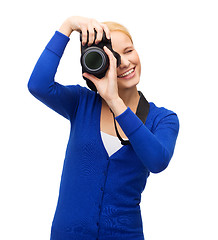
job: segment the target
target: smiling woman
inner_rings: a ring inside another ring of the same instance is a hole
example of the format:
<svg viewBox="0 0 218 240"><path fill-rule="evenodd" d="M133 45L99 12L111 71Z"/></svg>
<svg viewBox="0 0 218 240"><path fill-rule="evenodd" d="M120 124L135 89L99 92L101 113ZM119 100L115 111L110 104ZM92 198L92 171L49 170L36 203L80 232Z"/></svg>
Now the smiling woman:
<svg viewBox="0 0 218 240"><path fill-rule="evenodd" d="M122 33L123 32L116 31L112 31L111 33L112 45L114 50L120 54L121 58L121 64L117 70L118 81L118 88L123 90L133 88L135 92L137 92L136 85L139 83L140 79L141 69L141 65L139 57L137 52L131 40L127 35ZM125 80L130 80L128 81L123 81Z"/></svg>
<svg viewBox="0 0 218 240"><path fill-rule="evenodd" d="M100 239L109 240L144 240L143 227L140 208L141 194L144 190L149 173L159 173L167 167L173 155L179 128L179 121L176 113L163 107L158 107L152 102L147 103L148 108L141 108L141 114L147 113L146 121L141 121L137 111L143 99L147 101L137 89L137 85L140 79L141 67L140 59L133 45L132 39L126 28L121 25L110 22L101 23L93 19L74 16L67 18L46 46L35 66L28 83L28 89L37 99L70 121L71 126L69 139L66 152L61 180L58 201L51 229L51 240L96 240ZM94 42L100 42L104 31L108 39L111 39L113 49L121 55L121 64L117 68L116 59L111 51L107 47L103 48L109 59L109 67L104 77L100 79L88 73L83 73L97 88L97 92L91 90L78 84L65 86L54 81L55 75L66 46L70 39L69 37L73 31L81 32L83 45L87 42L91 46ZM117 127L120 133L121 137L130 140L127 145L122 146L117 138L113 122L120 124ZM94 40L94 30L98 32Z"/></svg>
<svg viewBox="0 0 218 240"><path fill-rule="evenodd" d="M132 37L130 33L126 27L118 23L114 22L108 22L110 21L102 23L106 24L111 33L112 46L114 50L120 54L122 60L121 64L122 64L117 70L117 77L119 78L126 79L130 79L134 77L135 77L135 73L137 72L138 78L138 83L136 80L135 82L135 86L138 84L140 75L141 71L141 66L139 57L134 47ZM122 81L121 83L118 79L118 88L122 88ZM126 83L126 86L130 85L132 84L128 82L128 85ZM137 70L135 66L132 65L137 65Z"/></svg>

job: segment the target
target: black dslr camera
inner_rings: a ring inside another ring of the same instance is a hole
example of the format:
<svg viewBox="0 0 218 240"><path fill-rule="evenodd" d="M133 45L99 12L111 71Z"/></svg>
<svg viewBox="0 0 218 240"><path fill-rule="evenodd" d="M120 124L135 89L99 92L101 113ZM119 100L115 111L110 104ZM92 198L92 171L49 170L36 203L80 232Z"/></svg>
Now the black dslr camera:
<svg viewBox="0 0 218 240"><path fill-rule="evenodd" d="M94 43L90 46L88 46L88 35L87 38L87 42L83 47L82 42L82 33L80 33L81 49L81 56L80 60L82 67L82 73L86 72L91 74L95 76L100 79L104 77L108 69L109 65L109 59L103 48L105 46L110 49L113 54L117 60L117 66L118 68L121 62L121 58L119 54L112 49L111 40L106 38L106 35L104 31L103 33L103 37L101 41L97 44ZM88 79L84 77L83 77L86 81L87 84L90 89L96 92L97 92L97 90L94 84ZM97 33L95 30L95 40L96 38Z"/></svg>

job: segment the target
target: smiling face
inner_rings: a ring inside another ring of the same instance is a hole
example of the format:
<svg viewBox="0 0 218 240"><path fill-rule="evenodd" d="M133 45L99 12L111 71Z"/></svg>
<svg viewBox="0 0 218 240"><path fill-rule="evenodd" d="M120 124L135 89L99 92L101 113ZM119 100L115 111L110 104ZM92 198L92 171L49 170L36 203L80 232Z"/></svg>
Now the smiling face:
<svg viewBox="0 0 218 240"><path fill-rule="evenodd" d="M127 89L134 87L139 83L141 71L141 65L139 57L136 50L135 49L132 42L129 37L125 34L119 31L113 31L111 32L111 36L112 46L113 50L120 54L121 58L121 63L119 67L117 69L117 74L118 88L121 89Z"/></svg>

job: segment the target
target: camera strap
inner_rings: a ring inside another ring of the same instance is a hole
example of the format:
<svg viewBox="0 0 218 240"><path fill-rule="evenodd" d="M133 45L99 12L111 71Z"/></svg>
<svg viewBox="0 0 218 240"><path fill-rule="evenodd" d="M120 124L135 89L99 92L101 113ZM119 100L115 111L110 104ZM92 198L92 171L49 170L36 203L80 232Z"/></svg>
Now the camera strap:
<svg viewBox="0 0 218 240"><path fill-rule="evenodd" d="M136 112L136 114L143 123L144 125L149 111L150 106L148 102L144 96L141 91L138 91L140 97ZM126 145L130 144L130 141L128 140L123 140L119 133L116 125L115 116L112 110L110 109L111 113L112 112L114 119L114 123L117 136L121 142L122 145Z"/></svg>

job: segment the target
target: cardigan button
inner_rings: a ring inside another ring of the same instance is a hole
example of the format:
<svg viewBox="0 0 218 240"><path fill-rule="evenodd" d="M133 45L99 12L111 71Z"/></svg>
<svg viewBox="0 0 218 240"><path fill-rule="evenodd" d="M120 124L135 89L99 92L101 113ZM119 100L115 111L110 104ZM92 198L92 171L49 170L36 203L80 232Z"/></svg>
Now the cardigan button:
<svg viewBox="0 0 218 240"><path fill-rule="evenodd" d="M101 189L102 192L104 190L102 186Z"/></svg>

